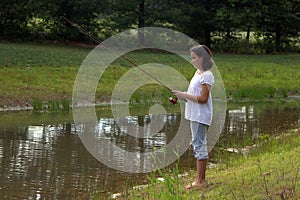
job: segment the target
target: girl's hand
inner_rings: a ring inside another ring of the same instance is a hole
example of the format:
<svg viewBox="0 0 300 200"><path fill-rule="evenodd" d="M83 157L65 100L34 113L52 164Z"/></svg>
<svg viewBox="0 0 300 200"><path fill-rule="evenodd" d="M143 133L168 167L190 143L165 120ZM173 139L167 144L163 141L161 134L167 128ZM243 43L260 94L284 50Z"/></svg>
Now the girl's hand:
<svg viewBox="0 0 300 200"><path fill-rule="evenodd" d="M174 90L172 91L175 96L179 99L186 100L186 94L187 96L186 92L178 91L179 90Z"/></svg>

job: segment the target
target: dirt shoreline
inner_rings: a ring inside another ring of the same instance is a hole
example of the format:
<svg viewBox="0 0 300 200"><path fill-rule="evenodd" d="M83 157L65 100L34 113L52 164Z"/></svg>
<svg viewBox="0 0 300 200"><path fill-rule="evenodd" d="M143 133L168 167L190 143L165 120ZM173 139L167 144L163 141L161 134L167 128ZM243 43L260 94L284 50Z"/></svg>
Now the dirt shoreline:
<svg viewBox="0 0 300 200"><path fill-rule="evenodd" d="M34 110L33 106L26 104L25 105L7 106L0 107L0 112L18 111L27 111ZM95 104L81 105L84 106L104 106L111 105L111 101L107 101L103 102L99 102ZM289 96L283 99L284 100L294 100L299 101L300 99L300 94L298 97L298 95L296 96ZM125 103L127 102L116 102L119 104ZM232 101L232 99L228 99L228 102ZM70 109L72 109L72 105L70 105ZM247 102L247 100L243 101L241 102ZM272 99L269 101L273 101ZM274 100L276 100L275 98ZM250 101L252 101L251 99ZM253 101L255 101L254 99ZM116 103L115 101L114 103Z"/></svg>
<svg viewBox="0 0 300 200"><path fill-rule="evenodd" d="M33 106L26 104L27 105L12 106L8 106L0 107L0 112L18 111L31 111L35 110ZM100 102L93 104L84 104L78 106L81 107L101 106L106 106L111 105L111 101L106 101L104 102ZM123 104L127 102L120 101L118 102L114 101L114 104ZM72 105L69 105L69 108L72 109ZM46 109L41 109L44 110L48 110Z"/></svg>
<svg viewBox="0 0 300 200"><path fill-rule="evenodd" d="M30 110L34 110L32 106L14 106L12 107L2 107L0 108L0 112L15 111L23 111Z"/></svg>

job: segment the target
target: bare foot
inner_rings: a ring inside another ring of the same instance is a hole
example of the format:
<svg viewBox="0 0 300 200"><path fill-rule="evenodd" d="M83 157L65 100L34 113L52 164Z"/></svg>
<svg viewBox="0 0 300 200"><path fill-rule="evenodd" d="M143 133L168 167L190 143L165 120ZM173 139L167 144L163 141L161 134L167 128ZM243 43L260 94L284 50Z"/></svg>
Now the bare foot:
<svg viewBox="0 0 300 200"><path fill-rule="evenodd" d="M192 183L187 185L185 188L187 190L194 188L204 188L206 186L205 182L199 182L195 181Z"/></svg>

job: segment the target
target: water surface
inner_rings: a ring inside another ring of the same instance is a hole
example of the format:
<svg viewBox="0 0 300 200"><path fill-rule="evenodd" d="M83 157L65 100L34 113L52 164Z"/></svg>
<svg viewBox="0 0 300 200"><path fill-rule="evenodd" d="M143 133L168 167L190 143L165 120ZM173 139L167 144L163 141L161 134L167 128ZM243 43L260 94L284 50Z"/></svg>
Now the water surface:
<svg viewBox="0 0 300 200"><path fill-rule="evenodd" d="M147 179L145 174L126 173L111 169L94 158L86 149L78 136L79 130L74 124L71 112L47 112L20 111L16 112L0 112L0 193L1 199L89 199L95 195L103 198L107 195L121 191L126 187L139 184L145 184ZM249 103L229 104L224 128L220 138L215 148L219 149L253 144L258 137L265 134L279 134L285 130L300 125L300 110L299 103L269 103ZM105 137L119 146L133 152L146 152L164 146L171 140L180 120L180 114L176 112L167 114L164 130L152 137L142 139L126 135L116 124L108 107L98 108L99 120L98 126L101 137ZM133 112L130 118L131 122L145 127L151 118L137 107L138 112ZM194 168L194 162L190 149L180 159L180 167L185 169ZM116 154L111 156L121 156Z"/></svg>

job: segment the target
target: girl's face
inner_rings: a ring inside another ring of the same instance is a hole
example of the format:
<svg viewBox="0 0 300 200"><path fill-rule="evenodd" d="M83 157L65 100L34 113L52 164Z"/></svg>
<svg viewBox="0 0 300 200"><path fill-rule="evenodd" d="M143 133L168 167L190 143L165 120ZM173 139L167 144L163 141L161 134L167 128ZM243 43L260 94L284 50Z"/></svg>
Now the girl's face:
<svg viewBox="0 0 300 200"><path fill-rule="evenodd" d="M197 56L194 52L191 52L191 58L192 60L191 61L194 66L196 69L200 69L201 71L202 67L202 57Z"/></svg>

